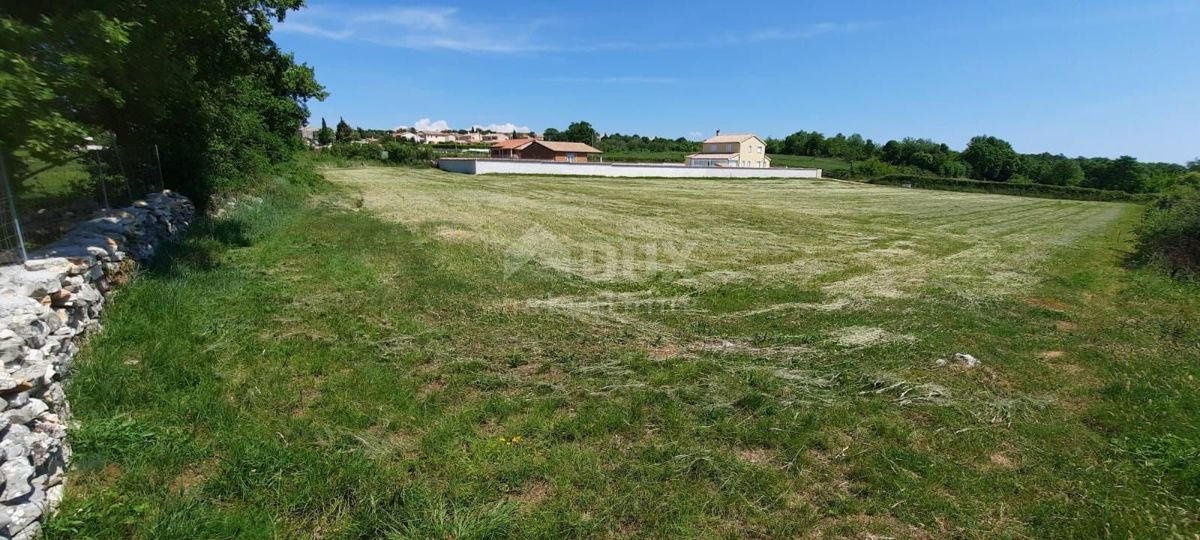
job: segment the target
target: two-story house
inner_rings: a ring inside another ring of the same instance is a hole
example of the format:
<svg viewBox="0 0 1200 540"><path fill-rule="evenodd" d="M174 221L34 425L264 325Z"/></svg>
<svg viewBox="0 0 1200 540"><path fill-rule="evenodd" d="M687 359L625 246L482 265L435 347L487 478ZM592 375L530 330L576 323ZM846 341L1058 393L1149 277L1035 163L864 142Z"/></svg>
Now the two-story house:
<svg viewBox="0 0 1200 540"><path fill-rule="evenodd" d="M727 167L770 168L770 159L767 155L765 142L757 136L752 134L742 134L720 135L719 130L717 135L704 141L701 153L686 156L686 165L690 167Z"/></svg>

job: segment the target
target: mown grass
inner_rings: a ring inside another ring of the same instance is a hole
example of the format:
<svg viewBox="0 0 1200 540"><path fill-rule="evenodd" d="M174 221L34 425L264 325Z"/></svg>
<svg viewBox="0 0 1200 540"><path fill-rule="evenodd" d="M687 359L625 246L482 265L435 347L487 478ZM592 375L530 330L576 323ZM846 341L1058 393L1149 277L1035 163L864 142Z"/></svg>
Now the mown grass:
<svg viewBox="0 0 1200 540"><path fill-rule="evenodd" d="M231 538L310 537L378 538L611 537L1155 537L1196 534L1200 507L1198 355L1200 308L1197 287L1118 266L1137 207L834 184L484 178L378 168L325 173L344 186L310 199L285 190L217 221L207 221L115 297L106 314L106 329L88 342L70 388L76 453L66 503L46 531L49 538ZM975 370L934 364L960 350L983 360ZM654 243L683 253L656 258L620 255ZM993 292L972 285L971 272L1001 275Z"/></svg>

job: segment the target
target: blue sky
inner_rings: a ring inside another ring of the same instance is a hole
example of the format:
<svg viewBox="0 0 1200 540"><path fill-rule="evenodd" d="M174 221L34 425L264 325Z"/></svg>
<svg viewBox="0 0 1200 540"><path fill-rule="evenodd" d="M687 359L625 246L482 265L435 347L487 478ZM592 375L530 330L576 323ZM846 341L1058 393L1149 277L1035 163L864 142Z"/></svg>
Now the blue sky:
<svg viewBox="0 0 1200 540"><path fill-rule="evenodd" d="M312 66L332 96L311 104L314 121L343 117L354 126L390 128L423 120L445 121L453 129L508 124L540 130L588 119L599 131L696 138L720 130L780 137L800 129L861 134L880 142L906 136L927 137L961 149L971 136L985 133L1008 139L1018 151L1113 157L1128 153L1146 161L1184 161L1200 156L1200 0L861 2L671 2L611 0L606 2L494 1L397 2L310 0L308 8L291 14L273 33L278 44Z"/></svg>

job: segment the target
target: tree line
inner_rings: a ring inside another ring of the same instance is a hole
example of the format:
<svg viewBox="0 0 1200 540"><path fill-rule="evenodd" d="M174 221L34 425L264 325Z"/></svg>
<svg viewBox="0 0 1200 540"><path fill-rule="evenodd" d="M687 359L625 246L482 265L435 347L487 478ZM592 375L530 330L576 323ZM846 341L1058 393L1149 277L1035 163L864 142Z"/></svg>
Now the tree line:
<svg viewBox="0 0 1200 540"><path fill-rule="evenodd" d="M858 134L829 136L813 131L798 131L783 138L769 138L765 140L768 153L841 159L851 164L847 171L830 171L854 177L875 177L897 173L920 174L991 181L1085 187L1132 192L1158 192L1179 184L1200 185L1200 157L1186 165L1168 163L1144 163L1129 155L1114 159L1094 157L1070 157L1060 154L1019 154L1005 139L984 135L972 138L961 152L929 139L909 138L888 141L881 145ZM550 128L544 131L544 139L589 143L605 152L698 152L702 143L682 138L673 139L615 133L601 136L588 121L572 122L565 130Z"/></svg>
<svg viewBox="0 0 1200 540"><path fill-rule="evenodd" d="M858 134L826 136L818 132L799 131L781 139L767 138L768 153L838 158L850 162L854 176L877 176L896 173L934 174L938 176L992 181L1087 187L1132 192L1158 192L1180 183L1200 184L1200 159L1185 165L1169 163L1144 163L1131 156L1123 156L1115 159L1079 157L1071 158L1061 154L1021 154L1015 151L1009 142L996 137L983 135L972 138L962 152L951 149L948 145L927 139L909 138L888 141L881 145Z"/></svg>
<svg viewBox="0 0 1200 540"><path fill-rule="evenodd" d="M189 193L202 205L211 190L240 187L287 158L300 146L296 131L308 118L307 100L326 97L311 68L279 49L270 37L272 25L303 4L302 0L191 0L184 2L155 2L116 0L58 0L51 2L7 2L0 10L0 61L8 75L0 78L0 147L14 179L23 179L31 159L51 163L68 160L88 140L104 145L159 145L166 184Z"/></svg>

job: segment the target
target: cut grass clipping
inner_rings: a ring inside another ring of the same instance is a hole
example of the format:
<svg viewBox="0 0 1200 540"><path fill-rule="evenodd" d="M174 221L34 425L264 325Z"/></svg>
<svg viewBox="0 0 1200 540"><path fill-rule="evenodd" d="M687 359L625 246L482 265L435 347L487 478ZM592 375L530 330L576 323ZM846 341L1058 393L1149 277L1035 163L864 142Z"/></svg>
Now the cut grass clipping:
<svg viewBox="0 0 1200 540"><path fill-rule="evenodd" d="M71 387L76 455L64 506L47 528L47 538L145 538L848 537L1159 537L1197 534L1200 491L1197 379L1200 318L1196 287L1118 265L1139 209L1126 205L900 189L819 181L729 181L470 177L425 170L368 168L325 171L339 187L312 199L277 194L196 227L186 242L115 296L103 331L87 344ZM974 367L953 357L960 351L980 359Z"/></svg>

